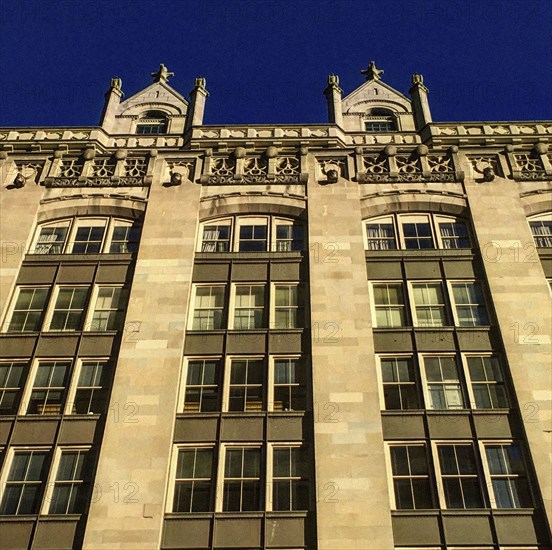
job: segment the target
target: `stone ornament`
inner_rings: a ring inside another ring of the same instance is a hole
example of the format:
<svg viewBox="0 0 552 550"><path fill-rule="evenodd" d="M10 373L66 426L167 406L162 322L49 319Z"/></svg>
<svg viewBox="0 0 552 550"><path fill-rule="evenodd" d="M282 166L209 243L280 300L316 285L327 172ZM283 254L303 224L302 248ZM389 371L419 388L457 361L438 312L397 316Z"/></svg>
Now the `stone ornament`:
<svg viewBox="0 0 552 550"><path fill-rule="evenodd" d="M370 61L368 68L360 71L360 72L366 76L366 80L368 81L372 80L377 81L381 79L381 75L384 74L384 71L380 69L377 69L374 61Z"/></svg>

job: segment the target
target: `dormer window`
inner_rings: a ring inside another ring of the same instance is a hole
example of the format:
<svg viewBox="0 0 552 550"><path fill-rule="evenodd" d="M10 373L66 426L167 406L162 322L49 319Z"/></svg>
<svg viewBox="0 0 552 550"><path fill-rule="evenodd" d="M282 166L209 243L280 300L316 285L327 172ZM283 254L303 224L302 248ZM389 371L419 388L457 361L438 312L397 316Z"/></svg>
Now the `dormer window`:
<svg viewBox="0 0 552 550"><path fill-rule="evenodd" d="M366 132L376 133L379 132L389 132L396 131L395 117L393 116L393 112L387 109L375 108L369 112L369 116L365 119L364 123Z"/></svg>
<svg viewBox="0 0 552 550"><path fill-rule="evenodd" d="M158 110L150 110L141 115L136 126L136 134L148 135L163 134L167 132L168 124L168 118L166 113Z"/></svg>

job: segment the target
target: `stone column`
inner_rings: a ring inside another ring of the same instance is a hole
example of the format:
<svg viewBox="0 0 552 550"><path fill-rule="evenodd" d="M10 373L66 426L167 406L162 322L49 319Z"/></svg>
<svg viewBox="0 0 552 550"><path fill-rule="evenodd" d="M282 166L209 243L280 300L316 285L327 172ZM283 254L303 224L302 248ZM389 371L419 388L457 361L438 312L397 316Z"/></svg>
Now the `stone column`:
<svg viewBox="0 0 552 550"><path fill-rule="evenodd" d="M319 185L316 180L315 168L311 166L308 196L310 283L315 453L317 497L318 550L393 550L393 542L390 507L378 391L365 257L361 226L361 215L358 185L340 177L335 185Z"/></svg>
<svg viewBox="0 0 552 550"><path fill-rule="evenodd" d="M552 413L551 332L551 315L550 294L541 263L533 245L533 240L519 194L518 184L514 181L496 177L492 182L476 183L471 177L465 179L465 189L468 197L472 220L482 254L484 267L498 322L501 329L506 356L523 420L523 424L549 521L552 519L552 487L551 483L552 443L551 425ZM464 169L467 175L471 168L467 162ZM522 237L512 240L513 235Z"/></svg>
<svg viewBox="0 0 552 550"><path fill-rule="evenodd" d="M91 505L83 549L122 550L159 549L162 531L165 496L177 402L186 318L192 271L200 187L191 183L167 188L161 186L161 162L157 162L147 208L135 273L130 295L123 340L120 351L96 478L96 501ZM113 487L118 483L119 496L115 500Z"/></svg>

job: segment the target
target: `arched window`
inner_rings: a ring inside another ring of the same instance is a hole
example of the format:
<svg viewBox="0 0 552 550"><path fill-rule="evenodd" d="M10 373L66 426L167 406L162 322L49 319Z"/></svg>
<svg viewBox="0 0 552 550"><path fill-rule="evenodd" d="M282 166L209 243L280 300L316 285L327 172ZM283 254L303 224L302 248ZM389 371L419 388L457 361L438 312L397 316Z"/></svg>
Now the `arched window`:
<svg viewBox="0 0 552 550"><path fill-rule="evenodd" d="M273 251L280 252L299 251L303 249L303 224L296 220L267 215L227 217L206 221L201 224L197 246L197 252L252 252Z"/></svg>
<svg viewBox="0 0 552 550"><path fill-rule="evenodd" d="M137 134L151 135L154 134L163 134L167 132L168 124L168 116L165 112L157 110L149 110L141 115L137 124L136 131Z"/></svg>
<svg viewBox="0 0 552 550"><path fill-rule="evenodd" d="M547 213L535 216L528 220L534 240L536 248L552 248L552 211Z"/></svg>
<svg viewBox="0 0 552 550"><path fill-rule="evenodd" d="M472 247L467 223L463 219L426 213L409 213L407 214L395 214L369 219L364 222L366 243L366 250L424 249L468 249Z"/></svg>
<svg viewBox="0 0 552 550"><path fill-rule="evenodd" d="M397 127L395 119L394 112L385 108L374 108L369 111L369 116L364 120L365 127L365 131L373 133L378 132L387 132L396 131Z"/></svg>

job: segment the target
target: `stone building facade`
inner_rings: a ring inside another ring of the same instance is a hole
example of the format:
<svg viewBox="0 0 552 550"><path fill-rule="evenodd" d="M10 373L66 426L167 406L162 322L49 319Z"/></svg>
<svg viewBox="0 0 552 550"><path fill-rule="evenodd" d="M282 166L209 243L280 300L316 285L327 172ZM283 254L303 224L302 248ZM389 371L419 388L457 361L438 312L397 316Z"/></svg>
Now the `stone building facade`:
<svg viewBox="0 0 552 550"><path fill-rule="evenodd" d="M409 98L387 85L373 62L360 86L344 98L336 75L329 76L326 90L329 122L310 125L202 125L207 96L205 79L198 78L187 100L168 83L171 74L162 64L148 87L124 100L120 78L113 78L98 127L0 129L0 191L2 227L0 367L0 540L3 548L115 550L193 549L318 550L543 550L551 548L552 378L550 361L552 253L552 121L433 123L423 78L414 74Z"/></svg>

